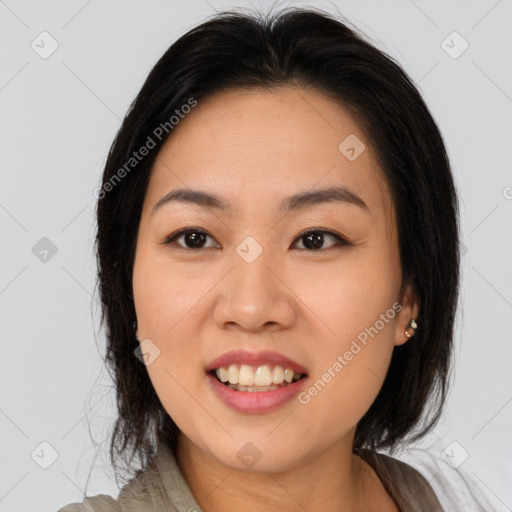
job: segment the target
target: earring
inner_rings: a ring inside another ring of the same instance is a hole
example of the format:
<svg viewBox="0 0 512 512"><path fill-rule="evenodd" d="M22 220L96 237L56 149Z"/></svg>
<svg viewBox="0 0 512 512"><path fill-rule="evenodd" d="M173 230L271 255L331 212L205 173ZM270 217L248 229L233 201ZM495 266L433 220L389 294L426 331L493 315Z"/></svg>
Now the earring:
<svg viewBox="0 0 512 512"><path fill-rule="evenodd" d="M413 319L411 319L408 323L405 330L405 334L407 338L411 338L415 333L415 329L416 330L418 326L415 320Z"/></svg>
<svg viewBox="0 0 512 512"><path fill-rule="evenodd" d="M139 341L138 338L136 331L137 331L137 321L134 321L132 325L136 340Z"/></svg>

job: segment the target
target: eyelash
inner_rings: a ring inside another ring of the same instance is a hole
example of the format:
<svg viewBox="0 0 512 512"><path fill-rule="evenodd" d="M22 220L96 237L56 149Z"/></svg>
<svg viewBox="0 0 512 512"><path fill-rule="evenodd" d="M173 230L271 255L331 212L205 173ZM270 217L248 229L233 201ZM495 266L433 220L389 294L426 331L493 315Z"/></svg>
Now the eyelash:
<svg viewBox="0 0 512 512"><path fill-rule="evenodd" d="M314 233L320 233L329 235L336 239L336 243L332 246L325 249L309 249L305 248L299 250L311 252L320 252L351 245L346 239L334 232L318 228L310 228L298 234L293 243L294 244L299 240L309 234ZM206 235L214 240L209 233L202 229L193 227L191 228L186 228L178 231L168 236L161 244L168 246L177 245L176 249L182 249L188 251L193 251L195 252L203 250L205 248L189 248L176 243L176 240L182 236L191 233L198 233ZM205 249L211 248L210 246Z"/></svg>

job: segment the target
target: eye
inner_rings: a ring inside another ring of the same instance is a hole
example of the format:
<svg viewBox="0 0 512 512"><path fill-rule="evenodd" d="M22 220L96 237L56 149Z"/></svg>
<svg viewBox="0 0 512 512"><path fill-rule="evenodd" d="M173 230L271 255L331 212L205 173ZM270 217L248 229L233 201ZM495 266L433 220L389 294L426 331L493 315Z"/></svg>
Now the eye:
<svg viewBox="0 0 512 512"><path fill-rule="evenodd" d="M339 235L330 231L319 229L309 230L302 233L296 238L293 245L298 241L302 241L303 248L299 247L300 250L317 251L343 246L350 245L349 242ZM196 250L214 247L220 247L220 245L207 245L207 239L214 240L207 232L199 228L192 227L180 230L170 235L161 243L165 245L178 245L178 248L192 250ZM324 247L326 238L334 242L328 247Z"/></svg>
<svg viewBox="0 0 512 512"><path fill-rule="evenodd" d="M190 250L214 247L205 245L205 242L208 238L213 239L208 233L198 228L187 228L170 235L162 242L165 245L178 244L181 248ZM183 244L177 241L183 237Z"/></svg>
<svg viewBox="0 0 512 512"><path fill-rule="evenodd" d="M303 247L301 250L317 251L323 249L329 249L341 246L349 245L348 241L335 233L329 231L318 229L305 231L297 237L296 240L303 241ZM326 237L334 240L334 244L327 248L323 247Z"/></svg>

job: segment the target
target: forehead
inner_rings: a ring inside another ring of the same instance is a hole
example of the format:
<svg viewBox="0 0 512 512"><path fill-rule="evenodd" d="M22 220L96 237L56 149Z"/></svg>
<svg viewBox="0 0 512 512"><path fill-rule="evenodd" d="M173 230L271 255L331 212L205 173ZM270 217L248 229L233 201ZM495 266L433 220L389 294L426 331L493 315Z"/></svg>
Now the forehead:
<svg viewBox="0 0 512 512"><path fill-rule="evenodd" d="M175 188L189 187L213 191L217 195L227 198L235 209L247 207L252 198L268 206L293 192L333 186L344 186L363 198L370 208L380 213L389 212L390 200L386 185L372 148L355 119L335 101L317 91L299 88L283 87L270 90L230 90L215 93L198 102L197 106L177 124L158 154L153 167L147 198L152 207L162 195Z"/></svg>

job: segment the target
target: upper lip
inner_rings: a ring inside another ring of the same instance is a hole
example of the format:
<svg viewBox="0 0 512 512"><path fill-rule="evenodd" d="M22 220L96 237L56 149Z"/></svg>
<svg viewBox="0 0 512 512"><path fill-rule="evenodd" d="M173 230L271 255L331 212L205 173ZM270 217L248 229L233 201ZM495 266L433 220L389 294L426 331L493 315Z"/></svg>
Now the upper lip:
<svg viewBox="0 0 512 512"><path fill-rule="evenodd" d="M295 361L283 355L273 351L265 351L256 353L244 350L236 350L225 353L211 361L206 368L206 373L221 367L227 367L231 364L244 364L258 366L270 363L276 365L291 369L298 373L307 374L307 369Z"/></svg>

